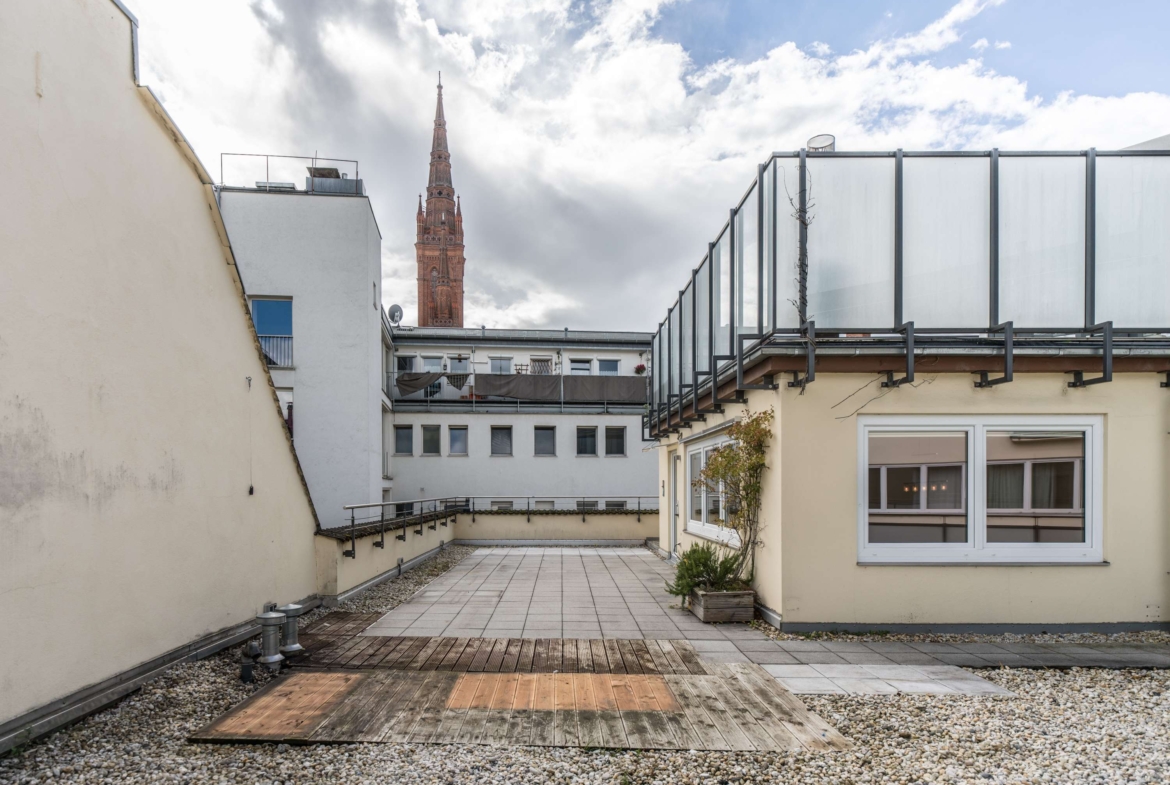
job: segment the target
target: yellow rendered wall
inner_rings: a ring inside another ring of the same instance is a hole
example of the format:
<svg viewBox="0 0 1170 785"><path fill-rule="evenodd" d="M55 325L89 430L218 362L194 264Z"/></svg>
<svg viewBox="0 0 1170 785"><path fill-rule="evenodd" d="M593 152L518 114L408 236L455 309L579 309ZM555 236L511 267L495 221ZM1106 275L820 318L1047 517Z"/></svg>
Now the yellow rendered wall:
<svg viewBox="0 0 1170 785"><path fill-rule="evenodd" d="M623 514L586 514L583 521L581 515L546 515L532 514L530 522L526 513L477 515L473 523L471 514L459 514L454 528L456 540L548 540L550 545L555 545L557 540L609 540L639 542L656 535L659 529L659 516L657 512L642 513L640 522L637 514L633 511Z"/></svg>

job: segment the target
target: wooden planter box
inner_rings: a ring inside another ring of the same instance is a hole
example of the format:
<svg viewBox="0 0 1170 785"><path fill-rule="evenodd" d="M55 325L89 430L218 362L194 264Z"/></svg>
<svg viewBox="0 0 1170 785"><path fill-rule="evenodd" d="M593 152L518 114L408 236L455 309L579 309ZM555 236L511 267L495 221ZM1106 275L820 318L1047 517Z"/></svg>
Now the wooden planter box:
<svg viewBox="0 0 1170 785"><path fill-rule="evenodd" d="M741 591L711 592L696 589L689 595L691 611L702 622L751 622L754 618L754 591L750 590Z"/></svg>

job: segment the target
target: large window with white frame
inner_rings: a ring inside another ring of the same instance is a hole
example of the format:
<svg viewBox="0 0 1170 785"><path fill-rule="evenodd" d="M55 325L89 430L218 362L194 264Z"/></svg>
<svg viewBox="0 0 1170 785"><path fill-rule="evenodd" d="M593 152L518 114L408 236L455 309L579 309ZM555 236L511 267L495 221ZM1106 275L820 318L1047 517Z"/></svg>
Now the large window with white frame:
<svg viewBox="0 0 1170 785"><path fill-rule="evenodd" d="M734 545L738 543L738 535L724 524L724 498L721 487L709 485L702 480L701 473L711 455L722 446L730 442L725 438L718 438L693 445L687 447L686 479L687 507L688 512L686 528L687 532Z"/></svg>
<svg viewBox="0 0 1170 785"><path fill-rule="evenodd" d="M879 416L859 417L858 517L859 563L1037 563L1102 561L1102 522L1103 422L1099 416Z"/></svg>

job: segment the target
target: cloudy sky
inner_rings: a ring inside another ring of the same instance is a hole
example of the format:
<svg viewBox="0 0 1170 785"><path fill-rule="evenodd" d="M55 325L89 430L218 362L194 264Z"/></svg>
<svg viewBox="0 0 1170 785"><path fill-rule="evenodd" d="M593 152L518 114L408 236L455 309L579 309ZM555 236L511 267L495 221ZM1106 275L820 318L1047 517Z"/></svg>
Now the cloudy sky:
<svg viewBox="0 0 1170 785"><path fill-rule="evenodd" d="M216 174L224 152L267 152L357 159L383 235L384 300L404 305L407 324L415 321L414 214L427 177L437 71L442 70L455 188L462 195L467 251L467 325L633 329L652 330L769 151L798 149L814 133L835 133L840 149L1116 148L1170 133L1170 54L1162 36L1170 26L1170 2L1119 0L1107 6L1085 0L899 0L329 0L199 0L127 0L140 21L142 81L154 88L207 165ZM264 179L229 165L226 180Z"/></svg>

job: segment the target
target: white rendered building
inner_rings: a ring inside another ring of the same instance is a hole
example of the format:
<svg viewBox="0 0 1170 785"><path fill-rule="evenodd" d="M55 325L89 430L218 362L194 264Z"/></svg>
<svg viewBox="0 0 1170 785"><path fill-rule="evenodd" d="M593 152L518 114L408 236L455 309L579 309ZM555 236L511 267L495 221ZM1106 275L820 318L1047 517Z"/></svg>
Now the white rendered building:
<svg viewBox="0 0 1170 785"><path fill-rule="evenodd" d="M306 178L304 191L290 183L259 182L252 188L220 187L218 196L228 234L235 250L253 318L284 412L289 417L294 442L322 528L330 528L348 521L343 505L379 501L389 495L388 467L383 464L382 433L391 405L382 387L390 337L381 306L381 236L361 180L339 177L336 169L314 168L315 176Z"/></svg>
<svg viewBox="0 0 1170 785"><path fill-rule="evenodd" d="M475 496L475 507L558 509L657 506L656 454L644 449L642 426L646 386L642 376L649 357L649 334L622 332L401 327L394 330L393 432L388 434L385 449L392 462L396 500Z"/></svg>

